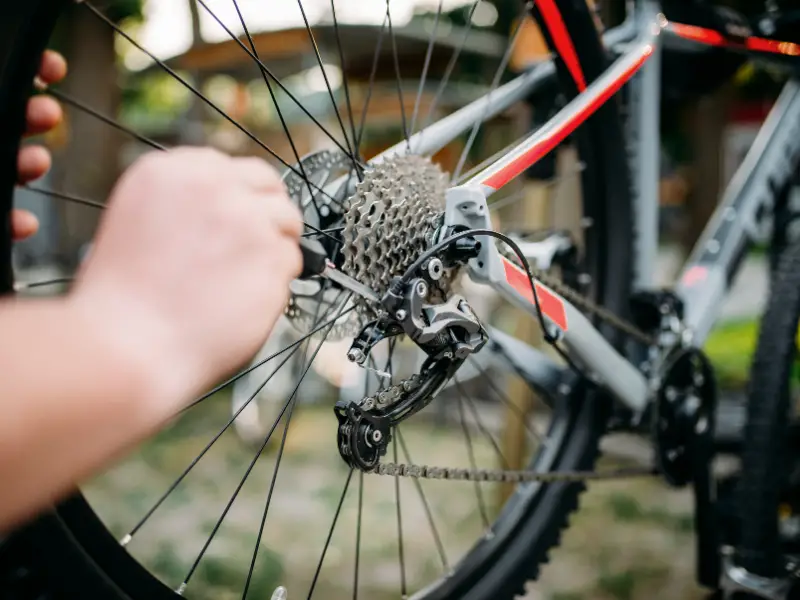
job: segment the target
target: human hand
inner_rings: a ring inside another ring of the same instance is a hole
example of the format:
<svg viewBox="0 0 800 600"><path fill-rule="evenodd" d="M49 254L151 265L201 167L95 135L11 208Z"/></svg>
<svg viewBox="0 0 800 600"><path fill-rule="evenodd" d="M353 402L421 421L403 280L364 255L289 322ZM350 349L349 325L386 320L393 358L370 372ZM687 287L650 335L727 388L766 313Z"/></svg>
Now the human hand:
<svg viewBox="0 0 800 600"><path fill-rule="evenodd" d="M61 107L53 98L41 95L29 99L26 115L26 136L45 133L53 129L61 122L63 115ZM25 184L42 177L51 168L51 155L43 146L32 145L21 148L18 157L18 183ZM67 64L61 55L52 51L44 51L38 77L42 83L48 85L59 82L66 76ZM35 234L39 225L38 221L32 213L14 208L11 216L13 237L17 242Z"/></svg>
<svg viewBox="0 0 800 600"><path fill-rule="evenodd" d="M188 400L255 355L287 303L290 283L301 271L302 261L298 241L303 226L300 213L289 198L277 173L259 158L235 159L209 149L179 149L142 158L123 175L110 199L92 251L78 275L70 301L88 320L89 326L104 328L108 336L116 336L142 367L141 373L156 372L160 395Z"/></svg>

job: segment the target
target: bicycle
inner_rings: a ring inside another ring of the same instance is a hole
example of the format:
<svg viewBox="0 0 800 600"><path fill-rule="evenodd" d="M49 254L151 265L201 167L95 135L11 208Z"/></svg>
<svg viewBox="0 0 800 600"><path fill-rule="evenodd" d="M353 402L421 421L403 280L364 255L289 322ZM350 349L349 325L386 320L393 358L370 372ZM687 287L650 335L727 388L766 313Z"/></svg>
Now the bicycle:
<svg viewBox="0 0 800 600"><path fill-rule="evenodd" d="M372 62L371 80L382 56L393 66L403 118L403 140L365 163L358 149L364 133L352 108L346 77L343 82L347 111L342 117L326 76L327 89L341 136L333 135L281 82L261 57L238 4L233 2L244 37L231 30L206 0L197 0L198 9L248 57L274 100L277 88L317 126L331 148L300 157L278 106L281 126L292 144L294 160L283 158L207 98L177 71L148 51L90 0L32 0L0 7L0 138L3 142L3 208L7 213L13 202L14 163L37 61L61 12L69 6L103 22L253 143L260 153L284 165L287 189L304 210L309 241L304 246L308 269L286 314L302 336L194 402L189 410L205 407L212 395L262 365L280 360L277 370L299 350L310 356L272 427L182 580L166 583L162 565L134 558L131 544L157 511L166 511L174 491L236 419L246 400L217 434L118 541L82 494L77 494L8 541L26 567L14 583L21 590L33 584L73 597L163 598L204 593L192 579L209 560L207 550L270 439L286 417L252 555L241 574L243 597L251 594L268 513L300 386L325 337L353 340L346 357L373 373L360 400L337 402L331 424L342 481L334 492L334 517L309 584L308 598L315 593L350 484L358 481L353 596L366 578L359 550L377 537L362 532L376 524L364 520L365 480L380 474L395 503L384 523L397 528L398 595L419 598L509 598L523 591L559 540L586 480L659 474L673 485L693 484L697 494L698 579L713 589L730 579L730 568L722 569L713 514L711 462L714 401L713 370L698 348L713 324L719 302L749 240L760 237L777 192L791 181L798 163L800 87L790 79L672 292L633 292L647 288L657 243L658 71L663 39L756 54L788 66L800 52L796 44L753 35L741 20L714 12L714 23L670 22L654 2L638 2L623 25L598 35L593 15L583 0L536 0L530 10L554 56L501 84L510 53L523 28L514 31L487 93L434 123L435 111L420 112L421 85L406 120L396 36L388 3ZM582 240L556 232L543 242L514 239L492 230L490 198L569 138L577 149L582 167ZM537 446L526 470L509 470L458 377L488 379L489 364L523 378L541 397L550 421L546 429L525 423ZM456 391L469 465L422 466L411 459L418 448L429 449L424 434L408 445L400 431L445 387ZM544 125L462 173L480 125L517 103L555 89L566 99ZM556 358L480 321L450 283L459 272L493 288L511 304L538 319ZM462 541L459 562L452 563L429 501L435 481L455 480L474 490L479 530L472 546ZM651 429L659 461L651 468L599 472L592 469L611 416L631 429ZM413 523L428 525L440 570L433 582L405 568L416 552L402 535L410 513L399 501L406 481L419 502ZM421 74L424 83L435 47L450 44L443 84L456 66L480 3L469 3L463 35L454 41L436 33L443 6L439 3ZM425 358L419 371L397 382L391 362L398 335L412 340ZM58 89L42 90L159 150L164 147ZM427 158L459 136L467 138L451 179ZM517 483L516 491L491 523L484 496L486 484ZM0 246L3 292L24 291L26 283L15 283L8 233ZM579 294L544 270L578 247L580 259L564 262L565 280L584 282ZM345 34L365 31L338 23L332 2L336 56L346 74ZM627 83L630 87L627 137L614 95ZM501 468L479 468L480 444L497 453ZM325 67L305 11L303 28L323 75ZM388 350L387 366L371 361L371 350L381 341ZM67 192L37 188L38 192L69 202L83 201ZM290 593L307 579L289 577Z"/></svg>

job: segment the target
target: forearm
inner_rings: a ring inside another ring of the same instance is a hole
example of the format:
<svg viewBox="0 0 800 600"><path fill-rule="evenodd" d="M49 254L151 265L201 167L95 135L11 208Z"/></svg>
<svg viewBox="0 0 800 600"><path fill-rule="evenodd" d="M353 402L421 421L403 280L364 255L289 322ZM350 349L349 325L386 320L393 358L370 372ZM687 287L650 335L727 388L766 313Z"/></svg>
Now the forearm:
<svg viewBox="0 0 800 600"><path fill-rule="evenodd" d="M73 485L157 428L177 409L179 390L160 382L146 349L131 345L143 342L140 335L123 336L100 325L103 321L76 308L71 300L7 301L0 303L0 328L3 338L0 348L0 405L2 409L0 426L0 532L30 515L69 490ZM127 316L120 315L116 318L123 324Z"/></svg>

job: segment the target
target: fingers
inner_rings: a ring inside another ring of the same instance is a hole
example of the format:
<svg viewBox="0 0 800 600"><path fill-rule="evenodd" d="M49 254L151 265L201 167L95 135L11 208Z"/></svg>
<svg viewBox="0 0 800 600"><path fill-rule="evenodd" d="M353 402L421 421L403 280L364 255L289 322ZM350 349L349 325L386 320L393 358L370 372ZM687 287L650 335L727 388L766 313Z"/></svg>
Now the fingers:
<svg viewBox="0 0 800 600"><path fill-rule="evenodd" d="M261 159L253 157L237 158L232 159L235 171L233 174L248 186L260 191L284 191L285 187L277 170Z"/></svg>
<svg viewBox="0 0 800 600"><path fill-rule="evenodd" d="M26 123L27 121L26 135L35 135L44 133L56 127L61 121L63 117L63 112L60 105L54 99L47 96L37 96L29 100L27 108L27 112Z"/></svg>
<svg viewBox="0 0 800 600"><path fill-rule="evenodd" d="M50 154L45 148L38 146L28 146L21 148L18 157L18 180L20 184L24 184L39 178L48 172L51 166L52 162Z"/></svg>
<svg viewBox="0 0 800 600"><path fill-rule="evenodd" d="M24 210L14 209L11 214L12 232L13 241L20 241L28 238L34 235L38 230L39 226L39 222L36 216L29 212Z"/></svg>
<svg viewBox="0 0 800 600"><path fill-rule="evenodd" d="M67 73L67 65L66 61L62 55L54 51L46 50L43 55L38 76L43 82L48 85L59 82L65 78Z"/></svg>
<svg viewBox="0 0 800 600"><path fill-rule="evenodd" d="M63 118L63 112L59 104L52 98L45 96L38 96L33 98L28 102L26 118L26 135L35 135L44 133L51 130L59 124ZM41 177L50 169L52 160L48 151L42 147L33 146L20 149L18 157L18 180L21 185ZM37 79L41 84L48 85L61 81L67 75L67 64L64 58L59 53L47 50L43 54ZM31 220L24 221L30 225ZM38 224L33 228L34 233Z"/></svg>

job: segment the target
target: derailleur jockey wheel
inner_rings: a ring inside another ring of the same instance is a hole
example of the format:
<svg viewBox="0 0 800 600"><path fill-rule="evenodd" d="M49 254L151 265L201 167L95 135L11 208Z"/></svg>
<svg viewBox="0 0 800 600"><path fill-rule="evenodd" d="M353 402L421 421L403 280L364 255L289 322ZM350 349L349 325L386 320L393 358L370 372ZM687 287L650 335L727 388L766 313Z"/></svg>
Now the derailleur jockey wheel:
<svg viewBox="0 0 800 600"><path fill-rule="evenodd" d="M339 422L337 438L337 444L341 456L353 467L368 472L373 471L378 465L381 457L385 455L391 438L390 427L390 421L387 417L370 414L357 404L352 402L347 404L339 403L335 406L335 413Z"/></svg>

